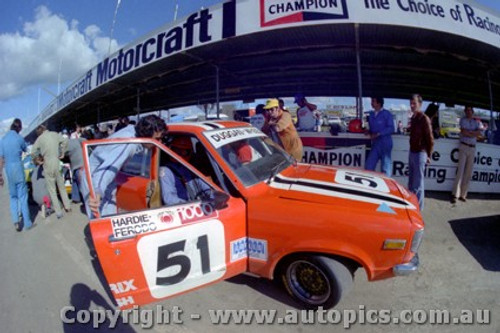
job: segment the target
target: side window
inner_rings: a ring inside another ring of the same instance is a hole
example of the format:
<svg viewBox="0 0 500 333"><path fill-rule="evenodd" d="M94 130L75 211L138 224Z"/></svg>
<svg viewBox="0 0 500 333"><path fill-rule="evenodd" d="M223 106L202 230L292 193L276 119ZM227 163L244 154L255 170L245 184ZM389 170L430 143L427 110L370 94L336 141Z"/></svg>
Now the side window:
<svg viewBox="0 0 500 333"><path fill-rule="evenodd" d="M215 162L201 142L195 138L194 150L195 150L193 158L191 164L198 170L203 174L208 177L216 184L221 187L224 191L234 197L241 197L241 194L237 190L223 171Z"/></svg>
<svg viewBox="0 0 500 333"><path fill-rule="evenodd" d="M183 164L189 163L193 152L191 148L186 146L182 147L179 145L176 147L172 147L177 154L181 156L182 161L162 151L160 158L159 179L162 201L164 205L169 206L191 202L208 200L213 199L213 188L200 177Z"/></svg>
<svg viewBox="0 0 500 333"><path fill-rule="evenodd" d="M130 212L148 208L148 187L151 182L149 176L151 172L150 168L151 164L151 150L142 144L118 143L100 143L87 145L88 161L88 165L91 177L91 185L95 194L99 195L101 199L100 212L100 216L103 217L123 212Z"/></svg>
<svg viewBox="0 0 500 333"><path fill-rule="evenodd" d="M140 176L146 178L150 178L151 149L145 149L135 154L129 159L126 161L121 170L121 172L131 175L136 176Z"/></svg>

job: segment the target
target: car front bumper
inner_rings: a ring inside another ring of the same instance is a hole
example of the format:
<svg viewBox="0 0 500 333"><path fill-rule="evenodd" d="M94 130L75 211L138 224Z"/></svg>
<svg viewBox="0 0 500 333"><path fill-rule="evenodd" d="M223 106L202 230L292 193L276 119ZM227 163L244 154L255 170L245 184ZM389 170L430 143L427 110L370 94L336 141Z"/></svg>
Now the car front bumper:
<svg viewBox="0 0 500 333"><path fill-rule="evenodd" d="M416 255L408 262L403 264L397 265L393 267L393 272L395 276L406 276L411 274L417 271L420 264L418 254L414 254Z"/></svg>

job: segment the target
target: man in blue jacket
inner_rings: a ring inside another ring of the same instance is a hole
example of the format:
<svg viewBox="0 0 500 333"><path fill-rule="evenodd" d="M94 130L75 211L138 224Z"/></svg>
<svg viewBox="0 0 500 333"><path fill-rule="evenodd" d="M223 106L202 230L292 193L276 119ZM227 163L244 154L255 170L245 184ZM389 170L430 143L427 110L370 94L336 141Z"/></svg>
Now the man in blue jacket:
<svg viewBox="0 0 500 333"><path fill-rule="evenodd" d="M368 170L375 170L378 161L381 160L381 171L389 177L392 177L392 164L391 153L393 144L391 135L394 133L394 123L392 114L387 110L383 108L384 102L384 98L380 97L371 97L371 105L373 109L369 115L369 132L372 142L371 149L365 164L365 168Z"/></svg>
<svg viewBox="0 0 500 333"><path fill-rule="evenodd" d="M12 221L17 231L23 230L22 226L19 219L19 208L23 217L24 230L29 230L33 226L30 215L28 204L28 192L25 177L24 168L22 162L22 153L27 151L27 146L23 138L19 133L22 129L22 124L21 120L16 118L11 125L10 130L2 139L0 143L0 186L3 186L4 182L2 172L4 164L9 188L10 202L10 208Z"/></svg>

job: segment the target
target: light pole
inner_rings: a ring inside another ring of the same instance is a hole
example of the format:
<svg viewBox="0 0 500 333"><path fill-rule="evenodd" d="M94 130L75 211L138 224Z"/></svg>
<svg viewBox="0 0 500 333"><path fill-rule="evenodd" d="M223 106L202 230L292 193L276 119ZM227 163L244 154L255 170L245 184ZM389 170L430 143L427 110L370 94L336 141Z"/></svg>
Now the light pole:
<svg viewBox="0 0 500 333"><path fill-rule="evenodd" d="M114 30L114 26L116 22L117 13L121 2L121 0L117 0L117 3L115 9L112 25L110 34L110 38L108 50L108 56L110 55L111 49L111 45L113 37Z"/></svg>

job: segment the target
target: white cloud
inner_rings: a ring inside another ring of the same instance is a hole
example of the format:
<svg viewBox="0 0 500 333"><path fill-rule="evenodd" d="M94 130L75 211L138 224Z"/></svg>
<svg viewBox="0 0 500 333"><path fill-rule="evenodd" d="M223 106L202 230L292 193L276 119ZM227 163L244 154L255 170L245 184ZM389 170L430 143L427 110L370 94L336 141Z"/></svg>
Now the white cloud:
<svg viewBox="0 0 500 333"><path fill-rule="evenodd" d="M10 127L14 119L15 118L9 118L0 121L0 138L2 138L10 129Z"/></svg>
<svg viewBox="0 0 500 333"><path fill-rule="evenodd" d="M78 20L68 21L59 15L51 13L47 7L41 6L35 10L34 22L25 22L22 32L0 34L0 74L0 101L9 99L24 93L28 87L40 85L54 84L58 82L60 69L60 82L67 82L73 80L94 66L101 59L103 55L107 55L109 46L109 38L101 36L101 30L95 25L84 28L82 33L78 28ZM112 51L119 47L114 39L112 45Z"/></svg>
<svg viewBox="0 0 500 333"><path fill-rule="evenodd" d="M94 25L90 25L84 29L84 33L88 39L94 39L99 36L102 32L100 28L98 26Z"/></svg>

